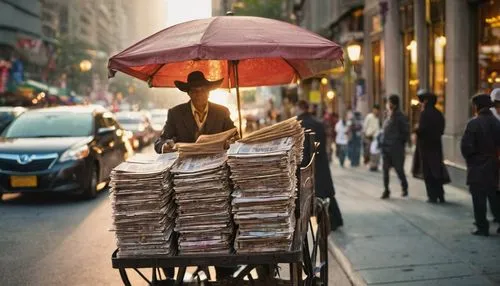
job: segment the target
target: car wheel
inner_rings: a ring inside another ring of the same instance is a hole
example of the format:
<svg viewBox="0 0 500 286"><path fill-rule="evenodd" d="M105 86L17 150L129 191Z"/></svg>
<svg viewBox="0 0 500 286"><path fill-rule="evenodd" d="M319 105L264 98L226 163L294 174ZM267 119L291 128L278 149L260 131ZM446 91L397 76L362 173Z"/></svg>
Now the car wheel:
<svg viewBox="0 0 500 286"><path fill-rule="evenodd" d="M84 189L83 197L87 199L91 199L95 198L97 194L98 174L98 169L95 165L90 171L89 177L88 181L89 183L85 190Z"/></svg>

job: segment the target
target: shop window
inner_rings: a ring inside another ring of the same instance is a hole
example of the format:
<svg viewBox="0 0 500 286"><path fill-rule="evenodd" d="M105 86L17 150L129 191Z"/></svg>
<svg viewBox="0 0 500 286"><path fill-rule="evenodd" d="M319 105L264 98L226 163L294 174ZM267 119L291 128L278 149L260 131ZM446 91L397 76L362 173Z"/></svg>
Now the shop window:
<svg viewBox="0 0 500 286"><path fill-rule="evenodd" d="M443 0L430 0L428 8L430 13L429 42L430 68L429 66L430 86L431 90L437 95L437 102L436 107L443 112L445 111L445 87L446 83L445 68L445 62L446 58L445 51L446 41L444 20L445 22L445 6Z"/></svg>
<svg viewBox="0 0 500 286"><path fill-rule="evenodd" d="M490 1L480 6L479 11L479 34L478 61L479 89L485 92L489 92L494 88L500 87L500 1Z"/></svg>
<svg viewBox="0 0 500 286"><path fill-rule="evenodd" d="M383 53L383 46L382 48L383 43L379 40L372 42L372 75L373 73L372 81L372 85L373 103L383 106L383 96L385 92L383 87L384 79L384 67L383 62L384 64Z"/></svg>

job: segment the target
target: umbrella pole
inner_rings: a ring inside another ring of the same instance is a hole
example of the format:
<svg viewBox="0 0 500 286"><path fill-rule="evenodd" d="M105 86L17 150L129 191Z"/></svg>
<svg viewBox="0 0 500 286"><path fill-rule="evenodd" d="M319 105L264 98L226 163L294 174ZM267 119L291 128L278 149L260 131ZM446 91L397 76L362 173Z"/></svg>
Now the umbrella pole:
<svg viewBox="0 0 500 286"><path fill-rule="evenodd" d="M241 104L239 87L239 83L238 66L238 60L233 60L231 61L233 69L233 70L235 77L235 85L237 97L237 104L238 112L239 124L240 138L243 138L242 123L241 108Z"/></svg>

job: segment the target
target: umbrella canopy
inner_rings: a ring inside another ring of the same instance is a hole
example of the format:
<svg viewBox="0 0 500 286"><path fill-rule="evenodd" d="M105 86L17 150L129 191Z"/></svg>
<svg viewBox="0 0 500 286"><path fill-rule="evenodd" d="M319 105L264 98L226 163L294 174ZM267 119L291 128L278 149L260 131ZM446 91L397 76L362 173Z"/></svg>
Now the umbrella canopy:
<svg viewBox="0 0 500 286"><path fill-rule="evenodd" d="M196 70L202 71L209 80L224 78L221 86L230 88L236 85L243 87L273 85L293 83L298 79L311 77L342 64L342 47L316 34L291 24L266 18L239 16L221 16L186 22L167 28L143 40L110 58L108 66L112 77L117 70L147 82L153 87L175 87L174 80L185 81L189 73ZM237 70L233 68L237 62Z"/></svg>

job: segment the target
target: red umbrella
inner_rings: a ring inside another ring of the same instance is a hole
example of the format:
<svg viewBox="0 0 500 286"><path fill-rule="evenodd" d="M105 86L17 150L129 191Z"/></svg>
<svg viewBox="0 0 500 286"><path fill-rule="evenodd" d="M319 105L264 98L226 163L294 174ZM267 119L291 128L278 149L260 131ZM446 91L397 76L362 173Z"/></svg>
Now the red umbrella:
<svg viewBox="0 0 500 286"><path fill-rule="evenodd" d="M291 24L266 18L238 16L222 16L186 22L167 28L141 41L110 58L108 65L111 77L117 70L147 82L152 87L175 87L174 80L185 81L189 73L196 70L202 71L209 80L224 78L222 87L232 88L236 87L238 99L238 111L240 111L239 87L274 85L294 83L297 79L308 78L333 68L342 64L342 47L316 34ZM241 130L241 113L240 115L240 132Z"/></svg>

